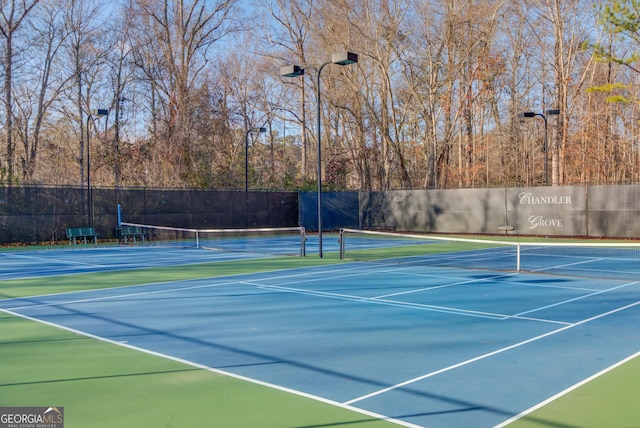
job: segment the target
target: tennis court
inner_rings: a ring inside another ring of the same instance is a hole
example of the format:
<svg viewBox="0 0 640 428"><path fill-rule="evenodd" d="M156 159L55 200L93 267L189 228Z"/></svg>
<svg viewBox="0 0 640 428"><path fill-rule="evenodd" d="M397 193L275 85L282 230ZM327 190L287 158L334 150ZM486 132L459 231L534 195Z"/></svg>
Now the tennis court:
<svg viewBox="0 0 640 428"><path fill-rule="evenodd" d="M577 259L572 262L543 250L556 265L578 265L583 275L550 275L513 271L510 248L489 246L456 252L450 250L426 257L435 263L404 253L390 261L349 259L349 252L367 247L369 241L354 239L345 260L338 260L338 237L324 238L329 260L290 258L282 266L264 254L144 246L0 252L2 296L0 307L7 314L25 317L125 347L254 383L351 411L361 415L353 421L328 423L309 420L305 426L358 426L382 420L402 426L447 427L498 427L554 396L640 352L640 280L629 278L640 265L628 252L622 257L587 256L587 250L575 251ZM42 293L42 281L56 279L77 284L107 273L114 275L113 284L79 285L76 291ZM202 265L210 272L189 278L166 276L172 265L183 270ZM594 275L589 266L608 272L611 260L619 262L623 277ZM22 283L39 286L38 293L12 298ZM129 272L145 271L144 280L124 280ZM74 403L62 403L72 427ZM574 426L537 418L538 426ZM246 269L257 261L270 263L270 269ZM242 267L227 274L216 267L236 264ZM239 416L252 410L248 407L235 409ZM535 270L545 270L538 255ZM308 237L307 248L315 247L314 237ZM416 243L407 238L403 243L409 249ZM392 253L384 247L373 250ZM460 267L450 267L453 258Z"/></svg>

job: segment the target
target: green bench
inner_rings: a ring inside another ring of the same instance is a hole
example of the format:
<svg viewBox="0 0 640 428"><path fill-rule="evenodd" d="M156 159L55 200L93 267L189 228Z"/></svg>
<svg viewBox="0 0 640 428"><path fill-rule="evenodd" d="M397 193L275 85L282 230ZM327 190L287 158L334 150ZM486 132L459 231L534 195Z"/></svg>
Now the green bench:
<svg viewBox="0 0 640 428"><path fill-rule="evenodd" d="M132 238L134 242L137 242L138 237L141 241L145 241L145 236L143 231L141 227L137 226L130 226L124 225L119 228L119 237L123 239L126 244L128 242L128 238Z"/></svg>
<svg viewBox="0 0 640 428"><path fill-rule="evenodd" d="M66 235L69 240L69 244L73 241L74 246L77 242L77 238L83 238L85 245L87 242L87 238L93 238L93 242L97 244L97 236L98 236L93 227L83 227L79 228L66 228Z"/></svg>

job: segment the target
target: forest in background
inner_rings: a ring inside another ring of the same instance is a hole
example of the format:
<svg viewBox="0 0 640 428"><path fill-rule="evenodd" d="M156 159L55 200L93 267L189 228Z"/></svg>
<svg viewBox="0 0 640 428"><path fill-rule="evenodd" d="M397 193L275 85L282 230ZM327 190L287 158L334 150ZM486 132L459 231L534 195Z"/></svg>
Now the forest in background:
<svg viewBox="0 0 640 428"><path fill-rule="evenodd" d="M269 0L252 2L245 0L4 0L0 6L0 185L86 185L90 174L91 186L118 187L253 189L313 189L317 175L317 111L321 112L322 178L326 190L374 190L625 183L640 183L639 105L640 0ZM329 64L321 72L321 104L317 108L317 69L336 53L357 52L360 61L345 67ZM281 77L280 68L292 64L312 66L302 78Z"/></svg>

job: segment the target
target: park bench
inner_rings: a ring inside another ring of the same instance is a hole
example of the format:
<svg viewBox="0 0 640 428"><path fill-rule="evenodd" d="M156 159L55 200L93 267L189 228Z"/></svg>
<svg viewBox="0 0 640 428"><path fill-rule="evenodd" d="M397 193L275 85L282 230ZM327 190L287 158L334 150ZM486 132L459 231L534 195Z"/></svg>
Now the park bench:
<svg viewBox="0 0 640 428"><path fill-rule="evenodd" d="M93 227L83 227L79 228L66 228L66 235L69 240L69 244L73 241L74 246L77 242L77 238L83 238L85 245L87 242L87 238L93 238L93 242L97 244L97 234Z"/></svg>
<svg viewBox="0 0 640 428"><path fill-rule="evenodd" d="M126 244L128 242L128 238L132 238L134 242L137 242L138 237L141 241L145 241L145 236L143 231L141 227L137 226L130 226L124 225L119 228L119 237L123 239Z"/></svg>

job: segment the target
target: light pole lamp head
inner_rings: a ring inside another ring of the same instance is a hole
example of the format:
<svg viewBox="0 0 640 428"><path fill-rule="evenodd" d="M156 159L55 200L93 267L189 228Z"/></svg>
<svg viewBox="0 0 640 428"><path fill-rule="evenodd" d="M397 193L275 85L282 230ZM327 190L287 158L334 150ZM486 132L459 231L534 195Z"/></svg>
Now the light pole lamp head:
<svg viewBox="0 0 640 428"><path fill-rule="evenodd" d="M341 66L353 64L358 62L358 54L351 52L341 52L343 53L333 54L331 60L332 64L343 65Z"/></svg>
<svg viewBox="0 0 640 428"><path fill-rule="evenodd" d="M283 67L280 70L280 75L284 77L295 77L304 75L304 68L301 67L297 65L291 65Z"/></svg>
<svg viewBox="0 0 640 428"><path fill-rule="evenodd" d="M91 116L95 118L101 117L103 116L107 116L109 112L109 110L105 109L92 109L91 112Z"/></svg>
<svg viewBox="0 0 640 428"><path fill-rule="evenodd" d="M560 115L560 113L561 113L559 109L549 109L548 111L547 109L545 113L548 115Z"/></svg>
<svg viewBox="0 0 640 428"><path fill-rule="evenodd" d="M267 132L267 129L263 127L250 127L246 132L247 136L250 133L263 133Z"/></svg>
<svg viewBox="0 0 640 428"><path fill-rule="evenodd" d="M517 117L520 118L530 118L535 117L536 114L534 112L528 111L526 112L524 112L518 113Z"/></svg>

